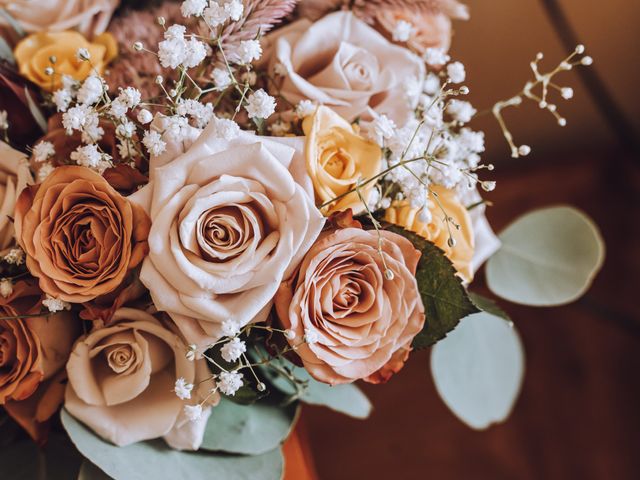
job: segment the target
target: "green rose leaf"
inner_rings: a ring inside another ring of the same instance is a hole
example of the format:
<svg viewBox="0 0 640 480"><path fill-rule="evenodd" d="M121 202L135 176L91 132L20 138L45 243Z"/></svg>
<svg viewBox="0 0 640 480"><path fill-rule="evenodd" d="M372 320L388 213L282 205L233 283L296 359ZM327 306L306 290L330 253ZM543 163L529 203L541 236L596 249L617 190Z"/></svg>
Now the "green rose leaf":
<svg viewBox="0 0 640 480"><path fill-rule="evenodd" d="M228 480L280 480L283 474L284 463L281 450L277 449L261 455L251 456L243 456L206 452L187 452L173 450L161 440L141 442L124 447L118 447L100 438L85 426L73 418L66 410L62 410L61 417L63 425L80 453L106 474L117 480L142 480L168 478L183 479L216 478Z"/></svg>
<svg viewBox="0 0 640 480"><path fill-rule="evenodd" d="M499 236L503 247L487 262L486 273L488 286L497 295L512 302L532 306L554 306L569 303L577 299L586 292L603 263L605 247L599 231L592 220L579 210L565 206L536 210L521 217L503 231Z"/></svg>
<svg viewBox="0 0 640 480"><path fill-rule="evenodd" d="M284 394L308 404L326 407L343 414L360 419L366 419L371 413L372 405L364 393L355 384L347 384L332 386L319 382L312 378L304 368L297 367L287 361L283 360L283 366L279 365L278 369L288 374L285 376L269 366L262 366L261 370L270 384Z"/></svg>
<svg viewBox="0 0 640 480"><path fill-rule="evenodd" d="M202 449L249 455L258 455L274 450L288 437L296 421L299 409L295 403L284 407L260 402L250 405L241 405L233 402L225 397L222 397L220 403L213 410L206 427Z"/></svg>
<svg viewBox="0 0 640 480"><path fill-rule="evenodd" d="M476 307L482 311L510 321L511 320L508 314L493 300L482 295L473 292L469 292L469 296L472 301Z"/></svg>
<svg viewBox="0 0 640 480"><path fill-rule="evenodd" d="M456 327L462 318L480 311L471 300L461 280L452 264L443 251L434 244L413 233L396 226L386 226L385 229L405 237L422 253L416 272L416 279L425 309L426 321L424 329L414 338L413 347L417 349L426 348L441 340Z"/></svg>

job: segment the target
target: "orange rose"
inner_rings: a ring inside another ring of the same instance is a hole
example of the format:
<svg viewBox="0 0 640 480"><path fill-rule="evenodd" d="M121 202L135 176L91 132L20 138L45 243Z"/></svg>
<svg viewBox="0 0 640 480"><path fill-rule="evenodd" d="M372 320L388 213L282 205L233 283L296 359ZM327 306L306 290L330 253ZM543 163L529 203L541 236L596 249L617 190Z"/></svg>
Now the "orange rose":
<svg viewBox="0 0 640 480"><path fill-rule="evenodd" d="M79 323L72 321L69 313L63 312L51 316L20 318L6 318L40 313L41 307L41 293L36 285L21 281L13 285L13 292L7 297L0 296L0 344L0 403L15 420L25 428L34 439L41 441L46 431L45 423L63 401L64 388L58 377L67 359L74 341L79 333Z"/></svg>
<svg viewBox="0 0 640 480"><path fill-rule="evenodd" d="M62 87L62 79L65 74L81 82L95 71L102 73L109 62L117 56L117 45L113 37L107 32L96 37L90 42L78 32L70 31L62 32L42 32L30 35L23 39L16 47L14 53L21 74L45 90L52 92ZM80 48L86 49L90 56L90 61L81 60L77 58L77 53ZM53 67L55 71L54 75L47 75L45 71L47 67ZM53 56L56 60L55 64L50 63Z"/></svg>
<svg viewBox="0 0 640 480"><path fill-rule="evenodd" d="M140 207L130 202L113 189L102 176L85 167L73 166L64 166L56 169L41 184L26 188L18 198L15 217L16 235L20 244L27 254L27 266L32 274L39 278L41 289L53 297L66 301L79 303L88 301L114 290L121 284L129 270L141 262L148 251L147 238L151 222Z"/></svg>

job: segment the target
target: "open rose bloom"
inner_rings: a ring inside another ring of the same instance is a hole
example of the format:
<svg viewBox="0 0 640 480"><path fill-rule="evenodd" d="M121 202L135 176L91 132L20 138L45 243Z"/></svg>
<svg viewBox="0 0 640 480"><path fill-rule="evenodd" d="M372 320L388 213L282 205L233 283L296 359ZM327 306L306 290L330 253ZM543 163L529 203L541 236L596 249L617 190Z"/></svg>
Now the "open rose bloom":
<svg viewBox="0 0 640 480"><path fill-rule="evenodd" d="M514 302L546 306L573 300L585 291L603 260L597 229L578 212L561 208L527 220L527 233L506 231L504 249L486 217L493 165L483 162L484 135L472 128L476 110L466 99L465 68L448 56L455 20L468 18L467 8L456 0L420 2L377 1L139 0L0 0L0 99L0 438L14 449L72 440L65 448L73 460L63 478L248 479L313 478L300 454L295 424L303 403L322 404L362 419L372 407L357 385L391 383L416 351L433 347L432 370L438 392L457 416L478 430L508 417L522 383L523 357L519 335L490 300L471 293L477 271L488 261L487 280L494 293ZM525 156L531 149L506 134L513 156ZM520 96L494 106L494 115L526 100ZM34 478L48 471L46 454L31 473ZM581 47L566 61L589 64ZM561 265L561 275L545 275L549 266ZM560 69L535 81L547 85ZM16 459L0 460L0 478L5 478L4 467Z"/></svg>

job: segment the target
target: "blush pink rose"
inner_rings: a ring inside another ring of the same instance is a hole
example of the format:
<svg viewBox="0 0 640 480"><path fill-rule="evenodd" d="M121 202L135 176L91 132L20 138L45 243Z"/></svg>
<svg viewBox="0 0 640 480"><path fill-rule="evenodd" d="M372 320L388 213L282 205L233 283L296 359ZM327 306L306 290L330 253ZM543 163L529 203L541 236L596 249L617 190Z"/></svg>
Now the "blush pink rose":
<svg viewBox="0 0 640 480"><path fill-rule="evenodd" d="M379 114L385 114L402 126L413 113L417 99L407 97L404 86L407 81L421 82L424 77L424 63L420 58L405 48L392 44L373 28L349 12L340 11L330 14L314 23L306 19L301 19L267 36L266 41L270 69L275 76L275 71L284 68L285 72L280 91L287 100L294 103L307 99L330 107L349 122L359 117L367 119L371 117L370 108Z"/></svg>
<svg viewBox="0 0 640 480"><path fill-rule="evenodd" d="M373 383L383 382L402 367L409 353L412 340L422 329L425 321L424 308L418 290L415 274L420 254L407 239L391 232L381 231L384 262L378 250L378 237L375 231L367 231L357 228L346 228L335 231L323 233L305 257L296 275L282 284L276 296L275 303L277 314L285 328L293 330L296 334L295 345L302 337L316 336L318 341L302 344L296 350L309 373L319 381L333 385L352 382L361 379ZM385 277L386 267L393 273Z"/></svg>
<svg viewBox="0 0 640 480"><path fill-rule="evenodd" d="M0 8L5 8L8 12L20 25L28 33L43 31L61 31L75 29L88 38L101 34L106 30L112 15L121 0L36 0L0 0ZM9 29L10 27L4 19L0 16L0 28Z"/></svg>
<svg viewBox="0 0 640 480"><path fill-rule="evenodd" d="M213 385L205 358L189 361L185 355L187 347L183 339L153 316L143 311L129 308L121 308L114 313L114 325L94 330L78 340L67 363L68 383L65 398L65 409L103 438L119 446L123 446L140 441L163 437L172 448L195 450L201 445L211 405L220 400L218 395L208 395ZM190 403L195 404L206 400L201 418L193 423L188 420L183 411L185 402L177 397L173 390L178 377L195 386Z"/></svg>
<svg viewBox="0 0 640 480"><path fill-rule="evenodd" d="M314 205L312 185L306 173L303 156L304 139L271 139L240 131L231 141L219 138L215 119L187 150L169 143L167 153L151 160L150 183L130 198L143 206L153 220L149 238L150 253L143 264L140 279L150 291L156 307L170 315L188 341L202 347L221 338L222 322L230 319L243 326L249 323L265 320L271 308L273 297L281 281L289 276L317 237L324 223L323 217Z"/></svg>

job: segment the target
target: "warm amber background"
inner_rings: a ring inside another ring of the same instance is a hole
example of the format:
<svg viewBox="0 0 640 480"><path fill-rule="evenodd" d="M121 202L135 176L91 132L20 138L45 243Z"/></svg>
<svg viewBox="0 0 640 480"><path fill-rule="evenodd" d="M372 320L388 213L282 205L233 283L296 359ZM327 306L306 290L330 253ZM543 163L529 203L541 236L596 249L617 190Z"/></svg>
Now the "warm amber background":
<svg viewBox="0 0 640 480"><path fill-rule="evenodd" d="M534 153L526 159L512 160L495 122L489 116L479 122L487 134L487 159L497 165L498 188L489 198L496 203L488 215L498 231L527 209L564 202L574 204L589 213L600 225L609 250L604 269L587 296L576 304L554 309L533 309L501 303L511 314L521 334L527 355L527 374L520 397L508 422L483 432L472 431L457 420L439 400L429 373L429 352L415 352L405 368L385 386L363 386L376 407L371 419L362 423L319 408L306 408L303 420L320 480L375 479L489 479L628 480L640 478L640 307L637 302L640 288L640 158L622 148L574 72L564 75L565 82L575 88L575 98L568 102L558 100L560 112L569 119L564 129L558 127L549 113L533 108L509 111L507 117L518 142L532 145ZM565 53L538 0L469 0L473 20L457 24L453 55L466 63L474 103L480 110L519 90L529 75L528 64L538 50L545 52L545 65L553 67ZM588 52L595 60L594 66L629 119L640 131L640 41L636 30L640 15L639 0L565 0L561 1ZM482 274L473 288L484 291Z"/></svg>

